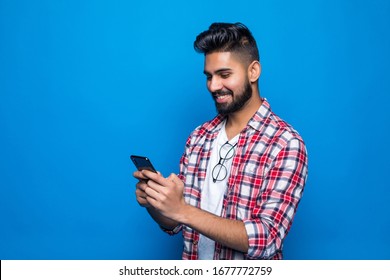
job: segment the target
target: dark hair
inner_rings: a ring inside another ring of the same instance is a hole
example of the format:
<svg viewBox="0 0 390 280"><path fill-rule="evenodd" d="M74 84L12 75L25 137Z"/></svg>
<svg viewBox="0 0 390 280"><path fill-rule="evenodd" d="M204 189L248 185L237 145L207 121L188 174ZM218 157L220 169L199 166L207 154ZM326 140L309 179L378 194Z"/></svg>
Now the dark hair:
<svg viewBox="0 0 390 280"><path fill-rule="evenodd" d="M255 60L259 60L259 54L256 42L248 28L241 23L236 23L232 24L228 23L213 23L209 28L209 29L199 34L194 43L194 48L197 52L207 54L214 52L232 52L241 55L250 63Z"/></svg>

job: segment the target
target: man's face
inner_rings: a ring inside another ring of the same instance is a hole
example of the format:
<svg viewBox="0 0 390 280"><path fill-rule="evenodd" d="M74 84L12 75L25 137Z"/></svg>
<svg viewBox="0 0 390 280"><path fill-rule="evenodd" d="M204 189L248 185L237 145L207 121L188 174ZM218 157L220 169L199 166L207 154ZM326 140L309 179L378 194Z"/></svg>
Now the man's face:
<svg viewBox="0 0 390 280"><path fill-rule="evenodd" d="M207 87L211 94L215 102L218 113L226 115L236 112L242 109L247 102L252 96L252 89L248 77L247 69L243 62L239 60L236 56L229 52L215 52L206 55L205 60L204 72L207 78Z"/></svg>

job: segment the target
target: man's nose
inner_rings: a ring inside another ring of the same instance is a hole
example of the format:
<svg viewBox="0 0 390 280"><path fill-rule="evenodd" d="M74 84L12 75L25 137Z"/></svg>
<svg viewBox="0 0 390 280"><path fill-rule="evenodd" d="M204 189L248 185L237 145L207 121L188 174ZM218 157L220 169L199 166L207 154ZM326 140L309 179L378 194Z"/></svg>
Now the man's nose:
<svg viewBox="0 0 390 280"><path fill-rule="evenodd" d="M213 77L209 80L208 84L208 88L210 92L214 92L222 89L223 87L223 85L221 79L217 77Z"/></svg>

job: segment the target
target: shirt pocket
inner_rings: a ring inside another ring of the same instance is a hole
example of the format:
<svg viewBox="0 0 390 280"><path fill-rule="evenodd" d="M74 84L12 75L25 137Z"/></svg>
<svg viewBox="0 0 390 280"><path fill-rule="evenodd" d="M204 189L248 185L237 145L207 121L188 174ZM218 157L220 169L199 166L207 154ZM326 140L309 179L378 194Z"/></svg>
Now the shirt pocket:
<svg viewBox="0 0 390 280"><path fill-rule="evenodd" d="M236 212L239 219L243 219L250 218L253 210L258 207L257 203L259 198L265 190L266 187L264 181L269 168L268 158L265 156L254 155L241 165L241 169L239 173L239 176L241 180L237 180L235 187L234 194L236 197L237 204L237 208Z"/></svg>

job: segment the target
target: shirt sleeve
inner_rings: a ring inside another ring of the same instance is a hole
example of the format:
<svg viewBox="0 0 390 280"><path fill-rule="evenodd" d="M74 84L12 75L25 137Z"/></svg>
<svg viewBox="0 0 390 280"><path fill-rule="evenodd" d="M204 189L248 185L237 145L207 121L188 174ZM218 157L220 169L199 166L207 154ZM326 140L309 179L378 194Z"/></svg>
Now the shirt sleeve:
<svg viewBox="0 0 390 280"><path fill-rule="evenodd" d="M292 138L282 150L278 153L264 179L261 188L264 191L260 193L250 218L243 220L249 240L249 248L247 254L247 259L267 259L271 258L276 254L281 251L283 241L291 225L298 205L302 195L307 176L307 156L306 149L302 140L298 138Z"/></svg>

